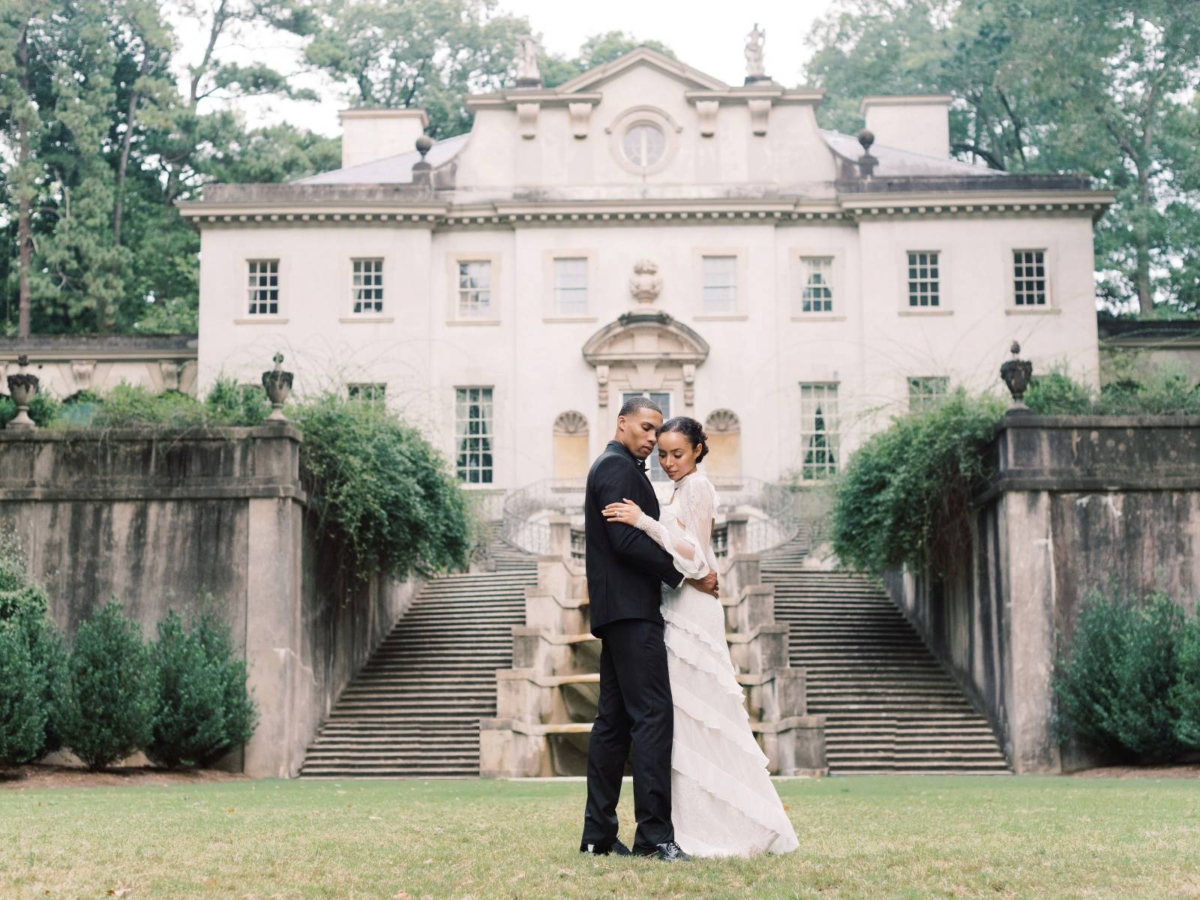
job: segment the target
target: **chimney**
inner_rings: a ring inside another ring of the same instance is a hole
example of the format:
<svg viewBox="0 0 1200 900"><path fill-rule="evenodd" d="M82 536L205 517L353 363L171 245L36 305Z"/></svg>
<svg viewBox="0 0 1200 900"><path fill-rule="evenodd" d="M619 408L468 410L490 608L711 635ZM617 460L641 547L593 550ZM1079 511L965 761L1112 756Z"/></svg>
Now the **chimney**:
<svg viewBox="0 0 1200 900"><path fill-rule="evenodd" d="M876 96L864 98L859 111L864 116L866 129L872 132L878 145L904 150L942 159L950 158L950 150L948 109L953 97L946 95L909 95L905 96Z"/></svg>
<svg viewBox="0 0 1200 900"><path fill-rule="evenodd" d="M340 111L339 118L343 127L342 150L342 167L347 168L411 151L417 138L423 134L428 121L425 111L421 109L401 109L357 108Z"/></svg>

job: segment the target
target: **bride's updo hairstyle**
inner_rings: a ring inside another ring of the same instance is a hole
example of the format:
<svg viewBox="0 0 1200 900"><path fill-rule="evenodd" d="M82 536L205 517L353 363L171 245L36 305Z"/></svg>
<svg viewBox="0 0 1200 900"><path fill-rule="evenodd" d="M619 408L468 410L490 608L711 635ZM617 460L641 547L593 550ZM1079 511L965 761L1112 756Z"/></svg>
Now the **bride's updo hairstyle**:
<svg viewBox="0 0 1200 900"><path fill-rule="evenodd" d="M697 464L703 461L709 452L708 439L701 423L691 417L681 416L669 419L661 426L658 432L660 436L665 433L676 432L683 434L694 449L700 447L700 452L697 458Z"/></svg>

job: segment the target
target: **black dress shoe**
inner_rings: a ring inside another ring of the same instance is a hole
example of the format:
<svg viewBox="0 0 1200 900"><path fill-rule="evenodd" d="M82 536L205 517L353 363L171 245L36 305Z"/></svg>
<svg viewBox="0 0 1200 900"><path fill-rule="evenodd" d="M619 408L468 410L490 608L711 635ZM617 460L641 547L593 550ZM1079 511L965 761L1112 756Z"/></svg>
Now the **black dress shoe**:
<svg viewBox="0 0 1200 900"><path fill-rule="evenodd" d="M691 860L691 856L685 853L676 842L672 840L649 848L635 846L633 853L640 856L651 856L660 860L670 862Z"/></svg>
<svg viewBox="0 0 1200 900"><path fill-rule="evenodd" d="M632 855L630 849L620 841L616 840L612 844L602 846L594 844L585 843L581 843L580 852L587 853L594 855L605 855L628 856Z"/></svg>

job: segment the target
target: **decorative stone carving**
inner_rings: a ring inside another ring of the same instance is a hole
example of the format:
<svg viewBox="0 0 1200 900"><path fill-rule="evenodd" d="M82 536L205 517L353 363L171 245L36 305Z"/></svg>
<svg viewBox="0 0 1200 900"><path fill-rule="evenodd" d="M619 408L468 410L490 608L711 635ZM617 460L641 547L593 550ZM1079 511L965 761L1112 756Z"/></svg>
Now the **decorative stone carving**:
<svg viewBox="0 0 1200 900"><path fill-rule="evenodd" d="M765 29L761 29L756 22L754 28L746 37L746 42L744 52L747 69L745 83L750 84L757 81L771 80L765 73L764 53L765 35Z"/></svg>
<svg viewBox="0 0 1200 900"><path fill-rule="evenodd" d="M718 409L709 414L705 423L705 430L710 433L725 434L740 433L740 421L735 413L727 409Z"/></svg>
<svg viewBox="0 0 1200 900"><path fill-rule="evenodd" d="M748 103L753 134L760 136L766 135L768 127L768 120L772 104L770 99L749 99Z"/></svg>
<svg viewBox="0 0 1200 900"><path fill-rule="evenodd" d="M517 36L516 61L517 74L516 83L518 88L525 87L541 87L543 83L539 68L540 47L533 35L527 33Z"/></svg>
<svg viewBox="0 0 1200 900"><path fill-rule="evenodd" d="M179 391L180 387L180 367L178 361L166 359L168 360L159 360L159 365L162 381L163 391Z"/></svg>
<svg viewBox="0 0 1200 900"><path fill-rule="evenodd" d="M663 282L661 276L657 275L658 269L655 263L647 259L640 259L634 265L634 274L630 281L630 291L633 298L642 306L649 306L655 302L661 292Z"/></svg>
<svg viewBox="0 0 1200 900"><path fill-rule="evenodd" d="M96 364L96 360L72 360L70 364L75 388L76 391L88 391L92 390Z"/></svg>
<svg viewBox="0 0 1200 900"><path fill-rule="evenodd" d="M598 386L598 405L602 408L607 407L609 399L609 365L596 365L596 374Z"/></svg>
<svg viewBox="0 0 1200 900"><path fill-rule="evenodd" d="M538 115L540 110L540 104L535 102L517 102L516 107L516 112L521 135L524 139L529 140L536 137Z"/></svg>
<svg viewBox="0 0 1200 900"><path fill-rule="evenodd" d="M702 137L712 137L715 133L716 120L719 107L719 102L715 100L700 100L695 103L695 107L699 121L699 132Z"/></svg>
<svg viewBox="0 0 1200 900"><path fill-rule="evenodd" d="M695 390L696 364L684 364L682 368L684 387L684 403L686 408L690 409L694 406Z"/></svg>
<svg viewBox="0 0 1200 900"><path fill-rule="evenodd" d="M588 433L588 423L586 417L576 411L570 411L560 414L556 419L554 425L554 435L575 435Z"/></svg>
<svg viewBox="0 0 1200 900"><path fill-rule="evenodd" d="M576 139L586 139L588 135L590 120L593 108L593 104L585 102L570 102L568 106L571 130L573 135Z"/></svg>

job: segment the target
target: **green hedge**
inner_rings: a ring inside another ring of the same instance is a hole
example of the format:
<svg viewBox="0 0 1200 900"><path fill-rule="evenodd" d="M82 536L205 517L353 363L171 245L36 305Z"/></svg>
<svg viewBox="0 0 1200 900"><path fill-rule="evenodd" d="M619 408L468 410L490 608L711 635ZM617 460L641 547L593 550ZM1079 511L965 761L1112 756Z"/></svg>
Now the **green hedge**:
<svg viewBox="0 0 1200 900"><path fill-rule="evenodd" d="M894 567L907 566L917 571L929 567L935 575L944 575L961 566L970 545L969 497L992 475L986 454L1009 402L992 395L972 395L959 388L931 407L894 418L888 428L873 435L853 454L833 487L832 543L841 561L861 570L877 574ZM1120 381L1097 392L1057 370L1035 378L1024 398L1031 411L1044 415L1200 415L1200 386L1193 386L1186 376L1168 368L1153 372L1141 382Z"/></svg>
<svg viewBox="0 0 1200 900"><path fill-rule="evenodd" d="M1054 676L1058 725L1063 736L1076 738L1083 746L1110 758L1164 762L1176 760L1200 747L1200 620L1186 615L1182 607L1165 594L1152 594L1140 602L1092 593L1081 608L1069 649L1057 660Z"/></svg>
<svg viewBox="0 0 1200 900"><path fill-rule="evenodd" d="M852 457L836 485L832 521L832 544L842 562L864 571L877 573L906 564L916 569L929 562L940 571L948 568L969 546L968 502L972 492L989 474L983 451L993 438L1005 405L993 397L973 397L960 388L929 409L896 419L889 428L872 436Z"/></svg>

